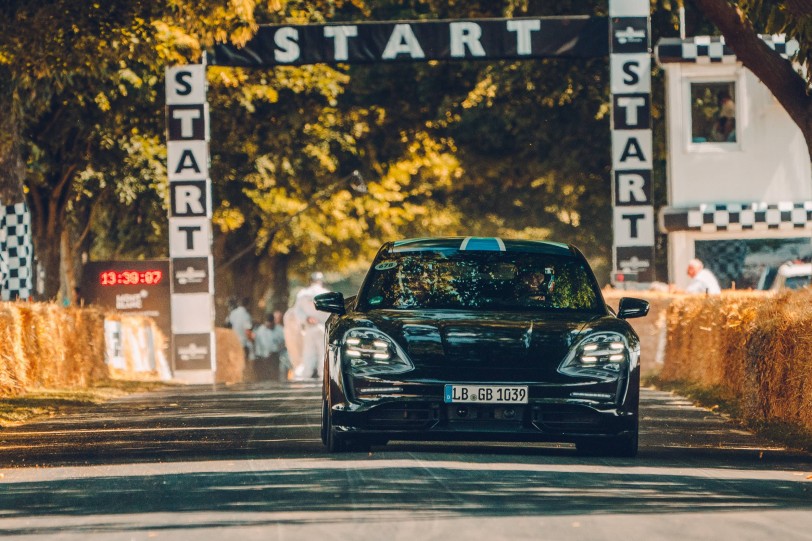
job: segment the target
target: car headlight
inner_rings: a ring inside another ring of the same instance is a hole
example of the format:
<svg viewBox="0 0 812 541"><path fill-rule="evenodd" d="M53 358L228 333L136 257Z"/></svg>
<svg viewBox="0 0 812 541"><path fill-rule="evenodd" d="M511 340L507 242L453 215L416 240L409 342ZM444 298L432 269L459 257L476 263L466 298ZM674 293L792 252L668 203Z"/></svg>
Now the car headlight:
<svg viewBox="0 0 812 541"><path fill-rule="evenodd" d="M598 332L590 335L578 342L560 367L559 371L572 375L596 375L601 374L611 375L619 372L626 367L632 356L627 339L622 334L614 332Z"/></svg>
<svg viewBox="0 0 812 541"><path fill-rule="evenodd" d="M415 367L399 346L387 335L375 329L355 328L347 331L344 336L341 343L341 353L342 357L350 368L352 375L359 376L394 374L399 374L411 370Z"/></svg>

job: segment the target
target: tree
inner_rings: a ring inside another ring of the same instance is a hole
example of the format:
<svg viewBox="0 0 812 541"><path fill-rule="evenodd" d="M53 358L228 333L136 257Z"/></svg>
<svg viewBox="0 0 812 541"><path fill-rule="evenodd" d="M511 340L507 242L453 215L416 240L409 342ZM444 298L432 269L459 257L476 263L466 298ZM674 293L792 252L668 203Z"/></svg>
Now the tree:
<svg viewBox="0 0 812 541"><path fill-rule="evenodd" d="M0 203L6 205L22 201L25 190L32 213L34 243L45 286L44 297L53 299L59 290L72 291L59 267L70 269L75 236L92 244L92 236L86 226L99 216L99 201L119 201L119 206L101 210L108 216L117 212L126 219L132 216L128 186L112 176L121 172L123 162L155 163L157 144L163 133L161 84L166 63L198 60L203 46L217 38L240 42L251 36L256 1L205 0L197 2L178 0L166 3L120 0L101 2L76 2L69 0L5 0L0 8L0 178ZM113 230L112 244L117 244L120 231ZM78 225L76 232L71 230L70 223ZM264 2L278 7L280 2Z"/></svg>
<svg viewBox="0 0 812 541"><path fill-rule="evenodd" d="M214 185L215 262L219 296L239 290L259 299L273 282L277 306L285 303L288 276L303 276L315 266L348 274L369 258L380 242L397 237L436 234L474 234L552 238L580 244L596 263L609 261L610 228L581 227L581 223L610 222L607 69L605 59L583 62L562 61L285 67L250 72L213 67L208 70L212 116L212 177ZM5 96L19 115L0 115L0 121L16 123L0 134L0 192L22 195L24 183L34 215L37 252L46 274L46 297L53 298L60 287L71 291L70 277L58 271L85 251L92 259L157 257L166 256L166 182L163 139L163 71L166 64L194 62L214 40L245 43L259 23L300 23L348 20L605 14L606 3L591 0L475 2L453 3L431 0L330 1L204 0L77 2L70 0L8 0L0 11L0 87L10 80ZM345 187L314 203L314 198L355 169L361 170L370 188L363 198ZM8 141L17 141L19 160ZM24 174L10 164L25 163Z"/></svg>
<svg viewBox="0 0 812 541"><path fill-rule="evenodd" d="M415 131L426 127L434 140L446 141L459 165L453 182L432 192L432 200L440 207L451 208L466 220L453 228L455 233L565 240L584 248L601 276L609 276L611 228L583 227L591 223L606 223L611 221L609 171L610 164L608 75L605 58L585 61L551 59L528 62L440 62L433 65L420 64L361 66L352 68L353 95L363 103L389 95L387 111ZM418 2L376 5L374 19L411 18L397 8L415 10L430 4L431 17L450 18L603 14L599 2L574 1L570 2L470 2L466 3ZM384 125L375 151L384 164L399 152L388 124Z"/></svg>
<svg viewBox="0 0 812 541"><path fill-rule="evenodd" d="M795 61L808 68L812 56L812 4L805 0L740 0L734 3L727 0L692 0L695 4L718 28L742 64L755 74L771 91L803 133L812 157L812 97L809 93L812 74L807 68L806 75L796 70L792 63L784 59L759 38L759 33L786 33L788 37L798 40L800 48Z"/></svg>
<svg viewBox="0 0 812 541"><path fill-rule="evenodd" d="M380 242L422 222L428 230L453 212L436 207L429 211L431 187L447 181L454 168L454 158L425 134L414 138L404 133L394 139L399 149L382 163L377 151L382 123L397 134L408 128L403 122L385 123L387 110L379 105L361 104L342 95L351 79L344 70L325 66L304 66L252 71L210 68L210 101L212 105L212 176L215 180L215 197L220 203L213 219L219 233L214 246L219 290L250 292L255 299L264 298L269 288L274 295L270 305L281 309L287 306L287 277L279 274L300 269L299 274L322 264L333 271L349 272L362 261L368 260ZM369 190L363 197L349 189L352 170L362 168Z"/></svg>
<svg viewBox="0 0 812 541"><path fill-rule="evenodd" d="M81 184L91 176L85 174L94 162L100 171L105 157L114 159L130 136L139 134L139 126L121 121L127 118L139 119L151 117L138 114L140 106L156 94L150 83L155 80L158 67L153 49L154 35L150 22L156 15L152 9L139 2L114 2L100 3L53 0L13 1L5 2L0 18L0 65L5 72L4 83L10 91L11 99L3 103L4 111L13 111L16 124L10 132L26 163L25 169L0 167L3 193L12 193L25 186L32 213L33 236L40 269L45 278L45 298L54 298L59 290L62 274L59 267L66 263L62 249L73 244L65 236L72 213L82 209L75 204L78 195L92 187ZM8 154L6 144L0 151L0 165ZM73 214L76 223L86 224L82 217Z"/></svg>

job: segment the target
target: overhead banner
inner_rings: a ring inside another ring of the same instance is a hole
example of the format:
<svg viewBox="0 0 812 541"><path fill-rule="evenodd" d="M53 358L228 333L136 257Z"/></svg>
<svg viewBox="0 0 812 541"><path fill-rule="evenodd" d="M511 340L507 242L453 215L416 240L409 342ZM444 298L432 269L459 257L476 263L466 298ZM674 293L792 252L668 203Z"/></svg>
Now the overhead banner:
<svg viewBox="0 0 812 541"><path fill-rule="evenodd" d="M650 0L608 0L609 17L576 16L527 18L370 22L297 25L262 25L244 47L218 43L208 55L210 65L265 68L283 65L354 63L421 62L436 60L518 60L546 58L588 58L609 56L611 94L613 239L613 277L644 282L654 281L655 226L652 193L653 146L651 114L651 87ZM180 99L169 103L167 119L169 174L172 183L170 221L170 255L174 258L209 258L211 199L207 169L208 157L208 111L205 101L204 77L197 73L174 74Z"/></svg>
<svg viewBox="0 0 812 541"><path fill-rule="evenodd" d="M609 52L608 20L604 17L573 16L563 17L382 22L299 25L263 25L243 48L224 43L216 45L211 53L210 63L215 65L241 67L261 67L323 63L365 63L399 61L526 59L555 57L582 58L606 56Z"/></svg>

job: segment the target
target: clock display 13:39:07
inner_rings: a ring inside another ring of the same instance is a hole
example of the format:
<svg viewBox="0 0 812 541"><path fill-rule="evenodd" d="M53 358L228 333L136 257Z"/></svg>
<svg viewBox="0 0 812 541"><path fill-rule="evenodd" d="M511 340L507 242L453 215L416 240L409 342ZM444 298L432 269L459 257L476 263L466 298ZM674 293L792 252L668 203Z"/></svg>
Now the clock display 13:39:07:
<svg viewBox="0 0 812 541"><path fill-rule="evenodd" d="M133 270L115 271L103 271L99 275L99 282L101 286L124 285L155 285L161 282L163 274L161 270L153 270L137 271Z"/></svg>

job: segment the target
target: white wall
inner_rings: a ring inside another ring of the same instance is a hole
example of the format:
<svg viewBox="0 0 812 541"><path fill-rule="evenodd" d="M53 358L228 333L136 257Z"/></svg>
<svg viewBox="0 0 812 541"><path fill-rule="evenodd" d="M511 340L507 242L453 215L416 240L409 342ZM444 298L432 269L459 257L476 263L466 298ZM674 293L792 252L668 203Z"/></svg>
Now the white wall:
<svg viewBox="0 0 812 541"><path fill-rule="evenodd" d="M786 112L769 91L751 72L738 64L700 64L670 63L665 65L667 93L668 165L669 205L673 207L689 207L704 203L798 202L812 200L812 172L810 168L810 157L802 134ZM736 81L736 119L737 143L691 143L690 82L714 82L718 81Z"/></svg>

